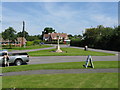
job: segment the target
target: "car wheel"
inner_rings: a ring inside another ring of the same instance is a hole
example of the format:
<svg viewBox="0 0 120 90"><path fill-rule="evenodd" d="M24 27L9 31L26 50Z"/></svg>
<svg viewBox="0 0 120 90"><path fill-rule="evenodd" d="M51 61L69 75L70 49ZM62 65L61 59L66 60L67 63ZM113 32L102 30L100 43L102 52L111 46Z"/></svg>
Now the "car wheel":
<svg viewBox="0 0 120 90"><path fill-rule="evenodd" d="M15 63L16 66L22 65L22 61L20 60L16 60Z"/></svg>

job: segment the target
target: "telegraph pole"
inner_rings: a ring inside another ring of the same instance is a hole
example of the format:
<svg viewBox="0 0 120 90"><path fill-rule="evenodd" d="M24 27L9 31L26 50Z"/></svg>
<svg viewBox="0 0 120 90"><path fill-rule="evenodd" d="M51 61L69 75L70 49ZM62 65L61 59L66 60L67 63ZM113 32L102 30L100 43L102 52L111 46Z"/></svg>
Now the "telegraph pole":
<svg viewBox="0 0 120 90"><path fill-rule="evenodd" d="M25 49L24 37L25 39L25 22L23 20L23 32L22 30L23 34L22 39L22 44L24 47Z"/></svg>
<svg viewBox="0 0 120 90"><path fill-rule="evenodd" d="M23 20L23 33L25 30L25 22Z"/></svg>

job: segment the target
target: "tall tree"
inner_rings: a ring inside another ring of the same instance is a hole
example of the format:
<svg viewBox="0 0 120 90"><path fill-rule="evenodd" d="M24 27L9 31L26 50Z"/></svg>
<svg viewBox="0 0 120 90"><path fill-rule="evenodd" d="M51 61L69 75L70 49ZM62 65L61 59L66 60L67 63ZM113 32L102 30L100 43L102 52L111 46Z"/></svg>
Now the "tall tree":
<svg viewBox="0 0 120 90"><path fill-rule="evenodd" d="M41 35L29 35L27 39L28 41L41 40L42 40L42 39Z"/></svg>
<svg viewBox="0 0 120 90"><path fill-rule="evenodd" d="M69 39L72 39L73 38L72 34L70 34L68 35Z"/></svg>
<svg viewBox="0 0 120 90"><path fill-rule="evenodd" d="M25 37L27 40L29 36L28 32L24 31L25 32L21 31L23 32L18 32L17 35L17 37Z"/></svg>
<svg viewBox="0 0 120 90"><path fill-rule="evenodd" d="M2 36L4 40L9 40L9 42L15 42L16 38L17 38L15 33L17 32L11 27L10 26L7 30L6 28L4 32L2 32ZM9 43L9 44L11 48L11 43Z"/></svg>
<svg viewBox="0 0 120 90"><path fill-rule="evenodd" d="M118 47L117 44L117 40L120 40L115 36L118 32L115 31L119 29L114 30L116 29L115 28L107 27L105 27L101 25L97 26L96 28L92 28L86 29L86 31L83 36L84 36L84 43L88 45L89 47L98 48L105 49L109 49L113 50L114 49L115 51L115 47L116 45L116 49ZM114 44L113 42L115 42L115 45Z"/></svg>
<svg viewBox="0 0 120 90"><path fill-rule="evenodd" d="M44 27L44 34L46 34L51 33L56 31L54 29L50 27L46 27L45 29Z"/></svg>

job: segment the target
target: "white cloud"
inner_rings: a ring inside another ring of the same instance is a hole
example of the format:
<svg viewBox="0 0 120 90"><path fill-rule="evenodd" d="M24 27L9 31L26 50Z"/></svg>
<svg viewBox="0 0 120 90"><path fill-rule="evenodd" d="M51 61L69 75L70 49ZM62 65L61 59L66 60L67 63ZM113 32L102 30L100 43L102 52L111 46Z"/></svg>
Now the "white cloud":
<svg viewBox="0 0 120 90"><path fill-rule="evenodd" d="M112 17L114 18L108 16L97 14L99 15L94 15L93 14L92 19L93 17L95 22L105 26L113 26L118 25L118 20L116 16L116 18Z"/></svg>
<svg viewBox="0 0 120 90"><path fill-rule="evenodd" d="M26 23L26 30L30 33L28 34L35 35L40 34L44 28L48 26L52 27L58 32L63 32L73 34L81 34L83 30L85 30L86 27L89 27L99 25L101 24L107 26L113 26L117 24L117 18L115 17L111 17L111 16L106 14L102 12L101 12L103 8L96 3L95 5L94 3L92 7L90 3L87 5L88 9L73 10L71 6L68 4L64 4L66 5L59 6L58 3L37 3L38 8L30 7L26 7L27 12L22 13L18 11L14 11L8 8L3 7L3 10L5 10L3 14L3 31L6 27L7 28L10 26L14 27L17 31L21 31L22 29L22 21L24 20ZM43 11L39 11L42 9L38 9L41 8L41 4L42 5ZM91 7L89 7L90 5ZM100 10L97 10L98 9Z"/></svg>
<svg viewBox="0 0 120 90"><path fill-rule="evenodd" d="M34 32L35 29L34 28L38 26L34 25L32 27L32 23L30 22L32 22L32 18L31 15L30 15L26 13L22 13L15 11L12 10L4 7L3 10L6 10L3 12L5 12L2 16L3 20L2 21L2 30L3 32L6 28L11 27L13 27L17 32L22 31L22 22L25 21L26 23L26 29L29 30L30 34L34 33L35 31ZM9 14L10 13L12 14Z"/></svg>

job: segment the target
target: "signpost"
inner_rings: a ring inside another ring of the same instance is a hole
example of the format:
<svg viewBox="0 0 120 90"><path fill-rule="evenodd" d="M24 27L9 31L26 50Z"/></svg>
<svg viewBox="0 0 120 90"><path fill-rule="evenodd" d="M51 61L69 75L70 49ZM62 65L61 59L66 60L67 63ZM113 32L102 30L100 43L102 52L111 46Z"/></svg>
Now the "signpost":
<svg viewBox="0 0 120 90"><path fill-rule="evenodd" d="M94 67L93 63L92 58L90 55L88 55L85 65L82 65L86 68L89 67L94 68ZM90 64L92 66L89 66L89 62Z"/></svg>

